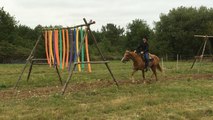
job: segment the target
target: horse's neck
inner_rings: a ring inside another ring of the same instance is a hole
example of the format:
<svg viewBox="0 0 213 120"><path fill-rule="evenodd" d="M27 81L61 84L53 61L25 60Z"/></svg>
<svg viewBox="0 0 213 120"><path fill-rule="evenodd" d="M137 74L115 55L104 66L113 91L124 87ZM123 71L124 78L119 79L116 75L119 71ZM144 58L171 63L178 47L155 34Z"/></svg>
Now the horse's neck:
<svg viewBox="0 0 213 120"><path fill-rule="evenodd" d="M131 58L133 62L137 64L141 64L143 61L140 56L135 53L131 53L132 58L131 56Z"/></svg>

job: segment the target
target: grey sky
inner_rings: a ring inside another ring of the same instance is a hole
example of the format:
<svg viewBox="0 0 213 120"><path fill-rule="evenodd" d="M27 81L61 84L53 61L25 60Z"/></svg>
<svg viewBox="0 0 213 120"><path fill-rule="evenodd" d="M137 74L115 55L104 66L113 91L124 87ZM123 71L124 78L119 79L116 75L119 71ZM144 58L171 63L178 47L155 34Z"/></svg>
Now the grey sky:
<svg viewBox="0 0 213 120"><path fill-rule="evenodd" d="M84 23L83 22L82 18L92 19L96 21L96 24L92 26L93 30L100 30L102 25L106 25L108 23L113 23L122 27L126 27L126 25L136 18L142 19L146 21L150 27L154 27L153 22L155 21L159 21L159 14L163 13L167 14L172 8L176 8L180 6L193 7L207 6L208 8L213 7L213 0L0 0L0 7L2 7L12 15L16 17L20 24L24 24L33 28L37 25L40 24L44 26L47 25L56 25L71 26Z"/></svg>

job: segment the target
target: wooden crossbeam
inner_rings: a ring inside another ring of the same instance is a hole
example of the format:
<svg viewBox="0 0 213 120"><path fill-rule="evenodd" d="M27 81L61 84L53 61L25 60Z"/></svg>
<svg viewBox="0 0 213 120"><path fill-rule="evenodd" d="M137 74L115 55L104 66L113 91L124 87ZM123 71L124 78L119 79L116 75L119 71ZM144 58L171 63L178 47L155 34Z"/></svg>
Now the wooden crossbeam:
<svg viewBox="0 0 213 120"><path fill-rule="evenodd" d="M89 64L87 63L94 64L102 64L109 63L109 61L91 61L89 62L76 62L73 64Z"/></svg>
<svg viewBox="0 0 213 120"><path fill-rule="evenodd" d="M70 27L60 27L56 28L58 27L50 28L43 28L43 30L49 30L62 29L70 29L77 28L90 25L95 24L95 21L92 21L87 24L83 24Z"/></svg>
<svg viewBox="0 0 213 120"><path fill-rule="evenodd" d="M213 36L203 35L194 35L194 37L198 37L207 38L213 38Z"/></svg>

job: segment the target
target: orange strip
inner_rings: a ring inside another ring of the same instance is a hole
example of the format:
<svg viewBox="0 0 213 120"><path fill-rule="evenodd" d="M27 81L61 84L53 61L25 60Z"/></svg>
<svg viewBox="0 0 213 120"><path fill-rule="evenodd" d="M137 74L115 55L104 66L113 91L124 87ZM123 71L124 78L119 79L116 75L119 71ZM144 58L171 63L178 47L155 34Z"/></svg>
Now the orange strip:
<svg viewBox="0 0 213 120"><path fill-rule="evenodd" d="M69 55L69 38L68 29L66 29L66 41L67 47L66 45L67 50L66 61L66 67L68 67Z"/></svg>
<svg viewBox="0 0 213 120"><path fill-rule="evenodd" d="M63 47L63 58L62 65L62 69L64 69L65 63L66 52L66 48L65 44L66 46L65 39L65 33L64 29L62 29L62 33Z"/></svg>
<svg viewBox="0 0 213 120"><path fill-rule="evenodd" d="M54 33L55 37L54 35L55 39L55 45L54 43L55 47L55 51L53 52L56 52L56 57L57 65L60 66L59 52L58 46L59 48L58 43L58 30L54 30Z"/></svg>
<svg viewBox="0 0 213 120"><path fill-rule="evenodd" d="M46 53L47 63L50 64L49 56L48 47L48 34L47 33L49 32L46 31L44 32L45 36L45 49Z"/></svg>
<svg viewBox="0 0 213 120"><path fill-rule="evenodd" d="M86 36L85 37L85 44L86 52L86 56L87 62L90 62L89 54L88 43L88 39L87 28L85 31ZM88 63L88 72L92 72L91 69L91 65L92 64Z"/></svg>

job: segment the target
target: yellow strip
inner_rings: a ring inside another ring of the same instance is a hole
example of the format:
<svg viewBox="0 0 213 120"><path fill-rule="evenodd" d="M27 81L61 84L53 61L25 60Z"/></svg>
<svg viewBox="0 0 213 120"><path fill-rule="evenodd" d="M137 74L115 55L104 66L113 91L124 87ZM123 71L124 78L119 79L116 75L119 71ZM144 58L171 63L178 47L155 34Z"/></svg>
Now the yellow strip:
<svg viewBox="0 0 213 120"><path fill-rule="evenodd" d="M78 58L77 57L77 62L80 62L80 58L78 57L81 55L78 55L79 51L79 29L77 27L76 32L76 51ZM78 66L78 71L81 72L81 68L79 63Z"/></svg>
<svg viewBox="0 0 213 120"><path fill-rule="evenodd" d="M53 62L54 64L54 59L52 47L52 31L48 31L49 35L48 37L49 39L49 53L50 51L49 55L50 57L49 56L50 60L50 68L52 65Z"/></svg>
<svg viewBox="0 0 213 120"><path fill-rule="evenodd" d="M69 57L69 33L68 35L69 32L67 28L66 31L66 41L67 47L66 45L67 49L66 62L66 67L68 67Z"/></svg>

